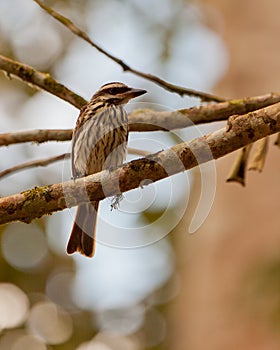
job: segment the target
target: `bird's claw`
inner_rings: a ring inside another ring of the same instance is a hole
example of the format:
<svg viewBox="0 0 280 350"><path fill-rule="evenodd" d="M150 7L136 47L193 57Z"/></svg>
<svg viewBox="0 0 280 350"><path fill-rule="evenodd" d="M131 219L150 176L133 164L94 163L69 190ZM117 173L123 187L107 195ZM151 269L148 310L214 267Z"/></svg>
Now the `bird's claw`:
<svg viewBox="0 0 280 350"><path fill-rule="evenodd" d="M111 212L114 209L118 209L121 201L123 198L124 197L123 194L117 194L119 195L115 195L111 200Z"/></svg>

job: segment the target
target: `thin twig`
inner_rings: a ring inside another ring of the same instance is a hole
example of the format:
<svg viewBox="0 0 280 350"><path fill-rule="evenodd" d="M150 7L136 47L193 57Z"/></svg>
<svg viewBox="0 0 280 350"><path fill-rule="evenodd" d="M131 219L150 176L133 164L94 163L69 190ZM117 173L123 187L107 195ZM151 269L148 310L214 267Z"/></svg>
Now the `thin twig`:
<svg viewBox="0 0 280 350"><path fill-rule="evenodd" d="M22 163L13 167L6 169L0 172L0 178L6 177L6 176L14 174L16 172L28 169L28 168L32 168L42 166L46 166L58 161L64 160L70 158L70 153L65 153L60 155L32 161ZM128 153L145 157L149 155L149 152L146 151L133 148L128 148Z"/></svg>
<svg viewBox="0 0 280 350"><path fill-rule="evenodd" d="M65 153L58 156L51 157L44 159L35 160L26 162L15 166L4 170L0 172L0 178L10 175L16 172L24 170L28 168L36 167L41 166L46 166L53 163L70 157L70 153Z"/></svg>
<svg viewBox="0 0 280 350"><path fill-rule="evenodd" d="M107 57L122 67L123 71L132 73L147 80L151 81L162 87L167 90L178 94L182 96L186 95L200 98L203 101L211 101L220 102L226 100L219 97L211 94L175 85L165 81L162 79L152 74L144 73L135 69L131 67L122 60L115 56L111 54L96 43L92 41L86 33L79 28L68 18L62 15L45 4L40 0L33 0L50 15L61 23L69 29L73 33L87 42L93 47Z"/></svg>
<svg viewBox="0 0 280 350"><path fill-rule="evenodd" d="M0 69L4 71L9 75L13 75L28 83L47 91L68 102L80 109L84 105L88 102L87 101L66 87L62 84L53 79L50 74L38 71L32 67L17 61L13 60L2 55L0 55Z"/></svg>
<svg viewBox="0 0 280 350"><path fill-rule="evenodd" d="M280 102L273 105L251 113L237 117L227 126L206 136L176 145L168 149L149 156L132 161L114 170L101 172L84 178L32 189L0 199L0 224L6 223L18 220L28 223L34 219L53 212L72 207L90 201L99 201L105 198L143 186L145 179L155 182L207 162L221 157L265 137L280 131Z"/></svg>
<svg viewBox="0 0 280 350"><path fill-rule="evenodd" d="M129 154L132 154L144 157L146 157L151 153L147 151L134 148L128 147L127 151L128 151Z"/></svg>

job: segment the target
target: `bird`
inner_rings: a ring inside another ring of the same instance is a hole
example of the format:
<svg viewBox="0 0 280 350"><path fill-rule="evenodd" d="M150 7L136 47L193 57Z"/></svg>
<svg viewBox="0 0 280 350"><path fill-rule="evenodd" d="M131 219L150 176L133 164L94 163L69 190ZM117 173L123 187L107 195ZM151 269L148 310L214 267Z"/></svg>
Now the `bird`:
<svg viewBox="0 0 280 350"><path fill-rule="evenodd" d="M71 163L72 167L73 180L99 172L105 169L110 169L122 165L126 157L128 134L128 118L124 106L128 101L146 93L146 90L132 88L120 82L111 82L101 86L97 92L95 92L91 99L80 111L72 137ZM70 254L77 252L87 257L92 257L95 252L95 236L96 224L99 202L97 201L91 202L89 202L78 206L73 226L67 246L67 253Z"/></svg>

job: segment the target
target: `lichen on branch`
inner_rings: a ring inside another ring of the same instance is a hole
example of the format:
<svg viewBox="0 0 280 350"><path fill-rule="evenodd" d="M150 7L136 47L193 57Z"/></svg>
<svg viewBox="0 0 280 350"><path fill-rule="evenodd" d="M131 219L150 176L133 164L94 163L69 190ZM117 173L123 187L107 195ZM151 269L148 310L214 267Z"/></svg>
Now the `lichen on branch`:
<svg viewBox="0 0 280 350"><path fill-rule="evenodd" d="M87 201L99 201L107 197L131 190L142 185L145 178L155 182L177 173L190 169L198 165L221 157L265 137L280 131L280 102L271 106L233 118L228 126L202 137L186 142L178 144L168 149L149 156L132 161L114 170L105 171L72 181L40 187L0 199L0 224L6 223L17 220L27 222L47 214L83 203ZM106 184L106 195L104 191L104 184Z"/></svg>
<svg viewBox="0 0 280 350"><path fill-rule="evenodd" d="M17 61L13 60L2 55L0 55L0 69L4 71L9 75L13 75L28 83L40 88L51 93L56 96L70 103L79 109L88 102L77 94L72 91L62 84L58 82L48 73L44 73L37 70L32 67Z"/></svg>

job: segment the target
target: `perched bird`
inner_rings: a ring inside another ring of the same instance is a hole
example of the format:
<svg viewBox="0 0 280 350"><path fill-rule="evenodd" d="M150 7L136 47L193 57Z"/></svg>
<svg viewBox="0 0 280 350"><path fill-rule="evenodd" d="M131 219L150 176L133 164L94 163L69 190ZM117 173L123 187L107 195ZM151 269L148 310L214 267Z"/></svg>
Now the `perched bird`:
<svg viewBox="0 0 280 350"><path fill-rule="evenodd" d="M72 172L74 179L96 173L109 168L120 166L124 161L126 157L126 153L128 134L128 123L127 114L123 106L131 99L146 93L146 90L131 88L124 84L119 82L112 82L102 86L92 97L89 103L82 108L73 133L71 158L72 164ZM71 254L77 251L82 254L89 257L94 256L95 244L95 229L99 202L89 202L78 206L75 219L67 247L67 253Z"/></svg>

